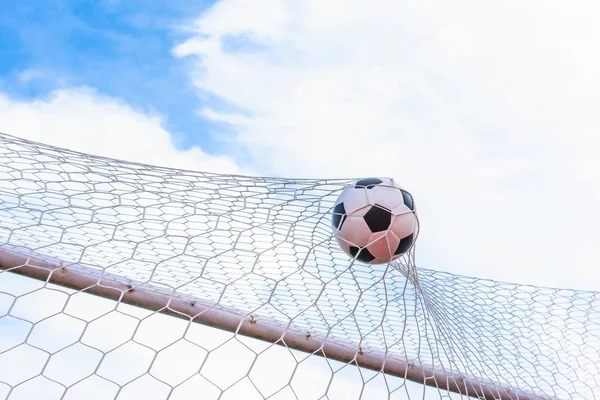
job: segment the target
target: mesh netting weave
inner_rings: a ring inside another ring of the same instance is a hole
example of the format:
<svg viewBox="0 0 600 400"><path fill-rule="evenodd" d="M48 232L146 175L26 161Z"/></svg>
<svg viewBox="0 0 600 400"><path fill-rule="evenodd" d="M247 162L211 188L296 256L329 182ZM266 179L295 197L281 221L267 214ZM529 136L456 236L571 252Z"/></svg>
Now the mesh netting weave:
<svg viewBox="0 0 600 400"><path fill-rule="evenodd" d="M170 169L100 158L0 134L0 399L32 398L243 399L460 398L467 395L490 399L592 399L600 396L600 293L536 287L472 278L415 267L414 249L393 264L371 266L352 261L338 248L330 228L331 206L348 180L285 179L223 175Z"/></svg>

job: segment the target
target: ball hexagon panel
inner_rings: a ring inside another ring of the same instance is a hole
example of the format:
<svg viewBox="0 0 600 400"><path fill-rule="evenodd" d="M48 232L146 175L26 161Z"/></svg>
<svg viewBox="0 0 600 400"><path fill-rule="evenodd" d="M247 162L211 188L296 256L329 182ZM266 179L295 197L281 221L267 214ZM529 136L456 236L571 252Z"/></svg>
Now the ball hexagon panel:
<svg viewBox="0 0 600 400"><path fill-rule="evenodd" d="M398 207L405 204L403 195L401 190L397 188L392 186L378 185L369 191L368 196L369 196L370 204L374 205L376 204L384 207L389 210L393 210Z"/></svg>
<svg viewBox="0 0 600 400"><path fill-rule="evenodd" d="M345 187L342 192L336 201L335 206L339 204L343 204L345 212L348 214L350 214L360 209L369 205L369 200L366 193L368 189L351 187Z"/></svg>
<svg viewBox="0 0 600 400"><path fill-rule="evenodd" d="M417 222L416 217L414 213L407 213L403 214L394 216L393 220L391 224L390 230L401 240L410 235L414 233L417 227Z"/></svg>
<svg viewBox="0 0 600 400"><path fill-rule="evenodd" d="M378 178L365 178L356 182L354 186L356 188L364 188L371 189L375 187L375 186L383 183L384 182L382 179Z"/></svg>
<svg viewBox="0 0 600 400"><path fill-rule="evenodd" d="M363 218L366 214L371 208L370 204L365 206L360 208L351 213L352 216L355 217L359 217Z"/></svg>
<svg viewBox="0 0 600 400"><path fill-rule="evenodd" d="M399 256L403 254L408 251L411 247L413 243L414 239L414 234L410 234L410 235L402 239L398 245L394 253L395 256Z"/></svg>
<svg viewBox="0 0 600 400"><path fill-rule="evenodd" d="M349 245L363 248L368 245L371 234L372 233L364 218L352 215L346 217L346 219L341 230L339 230L337 236L339 240L347 242Z"/></svg>
<svg viewBox="0 0 600 400"><path fill-rule="evenodd" d="M374 205L367 211L363 217L365 221L371 232L375 233L376 232L386 231L390 226L392 219L392 214L388 209L378 205Z"/></svg>
<svg viewBox="0 0 600 400"><path fill-rule="evenodd" d="M332 226L336 229L341 229L346 218L346 212L345 208L344 203L338 203L333 209L332 222Z"/></svg>
<svg viewBox="0 0 600 400"><path fill-rule="evenodd" d="M404 203L411 211L415 211L415 207L414 200L411 194L408 192L402 189L400 189L401 192L403 197L403 201Z"/></svg>
<svg viewBox="0 0 600 400"><path fill-rule="evenodd" d="M412 214L415 212L411 210L404 204L402 204L393 209L391 211L394 216L396 216L404 214Z"/></svg>
<svg viewBox="0 0 600 400"><path fill-rule="evenodd" d="M375 263L385 263L389 261L394 257L394 253L401 241L391 232L378 232L371 235L367 248L371 254L375 257L373 261Z"/></svg>
<svg viewBox="0 0 600 400"><path fill-rule="evenodd" d="M395 258L397 258L407 252L412 247L418 228L417 218L414 213L409 213L395 216L392 225L391 232L400 239L397 247L394 252Z"/></svg>
<svg viewBox="0 0 600 400"><path fill-rule="evenodd" d="M370 253L370 251L366 248L361 248L354 246L350 246L350 254L358 260L365 263L369 263L373 261L376 257Z"/></svg>

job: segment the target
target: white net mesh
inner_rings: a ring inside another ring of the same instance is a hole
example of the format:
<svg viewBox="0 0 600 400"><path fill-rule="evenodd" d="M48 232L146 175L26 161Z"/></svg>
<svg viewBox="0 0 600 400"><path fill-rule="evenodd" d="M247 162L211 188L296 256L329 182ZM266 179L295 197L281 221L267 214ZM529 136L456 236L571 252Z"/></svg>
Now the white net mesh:
<svg viewBox="0 0 600 400"><path fill-rule="evenodd" d="M0 399L426 399L478 397L489 399L589 399L600 397L600 293L516 285L415 268L413 250L392 264L369 266L353 262L337 247L330 230L331 206L348 180L297 180L209 174L148 166L96 157L0 135Z"/></svg>

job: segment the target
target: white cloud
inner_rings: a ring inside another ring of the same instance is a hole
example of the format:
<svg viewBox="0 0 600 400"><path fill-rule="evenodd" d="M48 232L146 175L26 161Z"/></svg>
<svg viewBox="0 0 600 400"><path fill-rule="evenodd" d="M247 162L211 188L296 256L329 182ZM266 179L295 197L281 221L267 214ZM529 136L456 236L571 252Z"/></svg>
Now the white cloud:
<svg viewBox="0 0 600 400"><path fill-rule="evenodd" d="M45 72L39 69L27 69L20 72L17 77L20 83L28 83L32 81L43 77Z"/></svg>
<svg viewBox="0 0 600 400"><path fill-rule="evenodd" d="M600 166L596 160L600 80L588 81L600 72L600 55L592 50L600 46L600 29L594 19L600 6L590 1L576 1L567 7L557 1L482 3L469 0L450 3L380 1L368 7L358 0L292 2L281 0L222 0L196 20L190 39L174 48L175 55L198 57L192 77L197 88L218 95L245 112L238 114L206 108L203 115L230 123L236 131L235 143L251 152L261 172L289 176L347 176L392 175L416 195L424 228L418 249L418 262L425 267L512 281L597 289L600 279L595 261L600 255L593 245L597 236ZM224 46L232 37L254 42L254 46ZM555 96L585 81L583 85L562 96Z"/></svg>
<svg viewBox="0 0 600 400"><path fill-rule="evenodd" d="M209 155L197 147L179 151L174 145L171 134L163 127L163 122L159 116L153 115L134 109L125 103L116 99L101 95L89 88L72 88L55 91L45 98L28 101L17 100L0 93L0 132L77 151L136 162L213 172L236 173L250 173L229 157Z"/></svg>

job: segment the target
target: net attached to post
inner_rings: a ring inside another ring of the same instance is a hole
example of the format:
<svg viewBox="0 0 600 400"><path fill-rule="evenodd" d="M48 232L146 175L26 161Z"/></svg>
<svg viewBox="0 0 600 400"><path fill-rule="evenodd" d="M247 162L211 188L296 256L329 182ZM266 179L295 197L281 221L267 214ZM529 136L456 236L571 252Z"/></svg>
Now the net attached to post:
<svg viewBox="0 0 600 400"><path fill-rule="evenodd" d="M600 293L528 286L490 281L415 267L414 249L390 265L364 265L348 258L337 246L330 229L331 207L348 180L282 179L211 174L149 166L102 158L0 135L0 399L415 399L589 399L600 397Z"/></svg>

